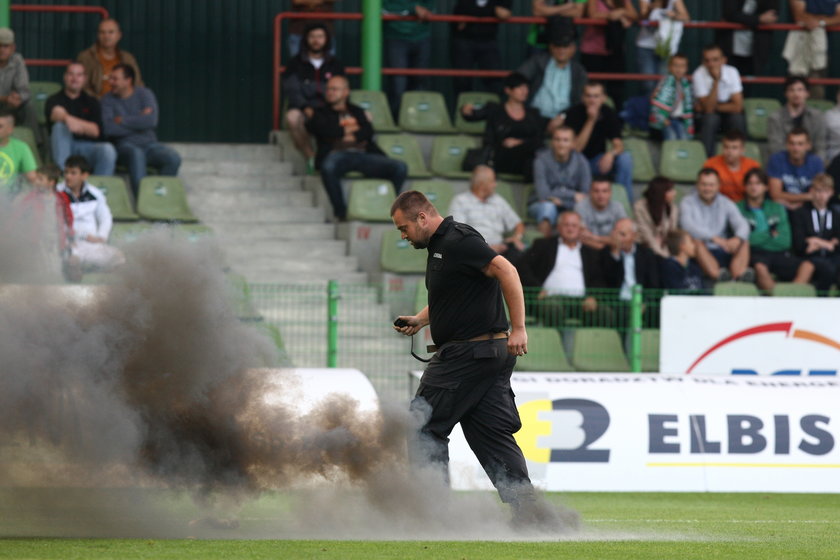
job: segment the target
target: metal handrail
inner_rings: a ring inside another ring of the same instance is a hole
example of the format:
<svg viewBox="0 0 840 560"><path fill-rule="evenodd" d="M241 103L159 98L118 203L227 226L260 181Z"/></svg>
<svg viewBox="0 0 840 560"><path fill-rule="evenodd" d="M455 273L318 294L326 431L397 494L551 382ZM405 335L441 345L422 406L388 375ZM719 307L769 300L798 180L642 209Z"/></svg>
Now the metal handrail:
<svg viewBox="0 0 840 560"><path fill-rule="evenodd" d="M13 4L9 7L11 11L24 12L63 13L79 13L86 14L90 13L99 14L103 20L110 17L108 10L101 6L75 6L53 5L33 5ZM73 60L65 59L36 59L28 58L24 60L28 66L61 67L68 65Z"/></svg>

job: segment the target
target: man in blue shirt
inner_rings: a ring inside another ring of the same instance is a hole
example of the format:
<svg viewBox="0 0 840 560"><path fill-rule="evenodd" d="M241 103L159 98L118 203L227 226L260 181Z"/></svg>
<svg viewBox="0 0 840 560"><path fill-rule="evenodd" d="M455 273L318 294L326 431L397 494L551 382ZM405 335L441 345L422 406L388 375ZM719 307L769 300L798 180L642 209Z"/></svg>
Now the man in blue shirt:
<svg viewBox="0 0 840 560"><path fill-rule="evenodd" d="M810 151L812 147L808 132L803 127L795 127L788 134L786 138L786 150L773 154L770 158L767 165L767 173L769 177L769 192L772 199L791 210L799 208L803 203L812 200L809 191L813 177L824 170L822 159Z"/></svg>

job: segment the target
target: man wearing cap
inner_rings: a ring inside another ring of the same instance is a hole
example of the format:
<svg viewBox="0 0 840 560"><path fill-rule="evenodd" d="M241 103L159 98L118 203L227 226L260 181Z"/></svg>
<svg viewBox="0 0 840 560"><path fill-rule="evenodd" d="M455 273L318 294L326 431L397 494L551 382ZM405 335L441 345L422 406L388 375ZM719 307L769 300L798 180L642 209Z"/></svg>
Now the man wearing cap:
<svg viewBox="0 0 840 560"><path fill-rule="evenodd" d="M29 103L31 96L28 71L22 56L16 52L15 35L11 29L4 27L0 29L0 109L6 109L14 115L15 124L29 127L35 134L39 144L43 144L43 139L40 133L37 121L37 115L33 104Z"/></svg>
<svg viewBox="0 0 840 560"><path fill-rule="evenodd" d="M529 79L529 88L532 95L530 105L538 109L543 117L553 120L549 127L554 128L563 124L563 113L570 107L579 103L582 97L583 86L587 80L586 69L573 59L576 49L573 33L559 33L550 39L549 52L538 52L525 61L517 70Z"/></svg>

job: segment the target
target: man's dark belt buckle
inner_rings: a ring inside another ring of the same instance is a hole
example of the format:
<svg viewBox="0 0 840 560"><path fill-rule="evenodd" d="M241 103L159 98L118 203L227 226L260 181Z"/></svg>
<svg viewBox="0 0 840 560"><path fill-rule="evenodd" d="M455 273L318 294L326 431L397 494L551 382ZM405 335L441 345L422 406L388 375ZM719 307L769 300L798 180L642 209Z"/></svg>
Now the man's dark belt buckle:
<svg viewBox="0 0 840 560"><path fill-rule="evenodd" d="M465 340L453 340L448 343L457 343L472 342L499 339L505 339L509 337L509 332L497 332L495 333L488 333ZM439 348L437 345L427 345L427 353L435 353Z"/></svg>

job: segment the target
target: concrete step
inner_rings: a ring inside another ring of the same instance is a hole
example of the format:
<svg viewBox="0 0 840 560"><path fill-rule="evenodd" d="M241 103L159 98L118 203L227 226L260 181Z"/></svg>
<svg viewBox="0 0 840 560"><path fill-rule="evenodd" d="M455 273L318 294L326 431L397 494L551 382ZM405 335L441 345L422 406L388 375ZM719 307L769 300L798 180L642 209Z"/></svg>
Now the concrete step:
<svg viewBox="0 0 840 560"><path fill-rule="evenodd" d="M239 241L246 243L264 239L277 241L284 240L331 240L335 238L335 225L321 222L317 223L292 223L264 222L260 223L222 220L213 222L213 229L220 241L230 242Z"/></svg>
<svg viewBox="0 0 840 560"><path fill-rule="evenodd" d="M278 272L259 270L252 271L245 268L238 268L234 271L244 276L249 283L258 284L299 284L309 286L325 286L329 280L335 280L343 283L360 284L368 281L367 273L361 272L336 271L314 274L310 271L290 272L292 271Z"/></svg>
<svg viewBox="0 0 840 560"><path fill-rule="evenodd" d="M273 240L263 239L245 242L241 240L228 240L224 238L219 238L218 243L228 256L228 262L241 262L264 257L271 258L296 259L303 255L308 259L323 259L328 260L347 256L345 243L337 240L314 240L304 239L292 241L284 240Z"/></svg>
<svg viewBox="0 0 840 560"><path fill-rule="evenodd" d="M190 159L183 161L178 174L187 175L193 174L206 175L237 176L289 176L293 174L292 164L275 160L256 160L252 161L234 160L209 160Z"/></svg>
<svg viewBox="0 0 840 560"><path fill-rule="evenodd" d="M300 206L296 207L279 205L275 207L265 207L253 209L234 206L223 208L216 207L194 208L194 212L202 221L213 227L214 223L227 222L251 223L257 228L259 223L323 223L324 219L323 210L318 208Z"/></svg>
<svg viewBox="0 0 840 560"><path fill-rule="evenodd" d="M335 271L342 272L351 271L356 272L357 262L356 257L344 256L336 256L328 259L310 258L304 256L294 259L282 259L274 258L268 255L261 255L256 257L241 259L236 255L227 254L226 261L235 269L242 268L251 271L309 272L314 276Z"/></svg>
<svg viewBox="0 0 840 560"><path fill-rule="evenodd" d="M254 161L279 161L281 152L278 146L269 144L247 143L166 143L180 154L183 160L231 160Z"/></svg>
<svg viewBox="0 0 840 560"><path fill-rule="evenodd" d="M190 208L208 208L217 207L230 208L234 207L245 208L274 207L294 207L298 206L313 207L313 196L311 192L289 190L285 191L249 190L231 189L218 189L199 192L193 192L194 196L189 197Z"/></svg>
<svg viewBox="0 0 840 560"><path fill-rule="evenodd" d="M302 179L291 175L267 177L257 176L224 176L201 174L182 175L182 181L188 191L202 192L206 190L241 189L277 191L288 190L301 190Z"/></svg>

